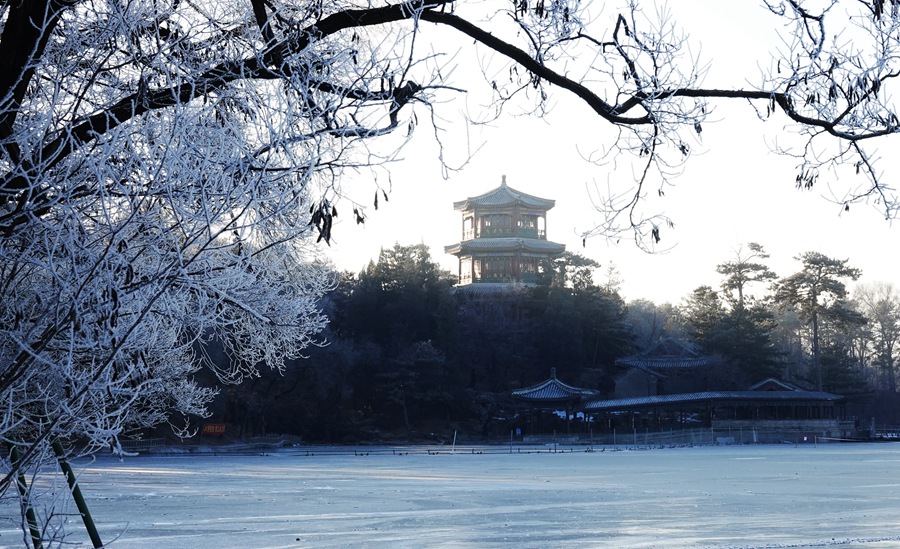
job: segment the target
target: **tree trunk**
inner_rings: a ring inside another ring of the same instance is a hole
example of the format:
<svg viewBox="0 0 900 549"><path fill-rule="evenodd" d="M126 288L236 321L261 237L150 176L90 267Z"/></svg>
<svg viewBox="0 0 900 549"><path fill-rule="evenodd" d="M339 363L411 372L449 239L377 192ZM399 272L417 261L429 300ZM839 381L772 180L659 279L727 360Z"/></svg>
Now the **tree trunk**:
<svg viewBox="0 0 900 549"><path fill-rule="evenodd" d="M889 354L885 360L887 377L888 389L891 393L896 392L896 381L894 369L894 364L893 357Z"/></svg>
<svg viewBox="0 0 900 549"><path fill-rule="evenodd" d="M816 379L816 386L818 391L822 391L823 389L822 373L820 360L819 347L818 322L818 315L814 312L812 317L813 331L813 356Z"/></svg>
<svg viewBox="0 0 900 549"><path fill-rule="evenodd" d="M407 433L407 438L411 440L412 434L411 427L409 419L405 396L401 402L404 421Z"/></svg>

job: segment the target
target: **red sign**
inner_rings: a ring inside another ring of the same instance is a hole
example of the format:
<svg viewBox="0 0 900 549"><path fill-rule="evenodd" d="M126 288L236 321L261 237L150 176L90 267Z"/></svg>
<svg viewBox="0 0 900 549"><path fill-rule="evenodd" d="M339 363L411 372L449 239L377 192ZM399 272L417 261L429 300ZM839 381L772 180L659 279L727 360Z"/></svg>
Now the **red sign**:
<svg viewBox="0 0 900 549"><path fill-rule="evenodd" d="M201 434L204 435L220 436L224 435L225 431L225 423L207 423L203 425Z"/></svg>

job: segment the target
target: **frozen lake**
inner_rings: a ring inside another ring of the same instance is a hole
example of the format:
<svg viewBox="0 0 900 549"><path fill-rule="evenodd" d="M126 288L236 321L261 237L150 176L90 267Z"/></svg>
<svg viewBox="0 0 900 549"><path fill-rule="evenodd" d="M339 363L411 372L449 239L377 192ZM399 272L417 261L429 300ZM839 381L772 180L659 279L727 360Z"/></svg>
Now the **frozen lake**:
<svg viewBox="0 0 900 549"><path fill-rule="evenodd" d="M874 548L900 547L900 443L874 444L760 445L587 452L512 454L502 447L485 448L481 455L468 448L431 455L420 449L401 456L401 449L359 448L368 455L353 455L353 449L305 448L258 455L139 457L121 461L110 458L80 464L80 483L105 543L128 549L169 547L254 548L343 547L489 547L493 548L614 547L718 547L763 548L836 546ZM5 522L0 531L0 547L22 547L22 534ZM68 528L76 547L90 547L84 529L75 521ZM3 512L18 510L5 505Z"/></svg>

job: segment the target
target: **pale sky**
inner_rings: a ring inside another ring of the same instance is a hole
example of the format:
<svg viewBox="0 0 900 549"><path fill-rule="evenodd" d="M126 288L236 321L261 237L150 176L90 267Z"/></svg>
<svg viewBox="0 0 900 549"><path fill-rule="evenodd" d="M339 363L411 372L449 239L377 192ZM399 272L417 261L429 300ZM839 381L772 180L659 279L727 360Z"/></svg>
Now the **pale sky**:
<svg viewBox="0 0 900 549"><path fill-rule="evenodd" d="M663 229L661 246L673 246L664 254L643 253L627 236L617 244L595 236L583 248L580 234L600 218L590 203L593 188L611 185L623 192L632 174L629 165L592 165L583 157L611 142L608 124L563 92L551 87L553 111L545 119L505 116L489 127L465 127L463 112L477 112L484 84L476 77L457 76L452 84L471 90L468 95L448 94L438 111L444 116L450 164L460 163L473 151L478 150L464 168L443 178L431 127L421 123L427 111L417 109L420 125L413 143L402 154L404 160L392 165L389 203L380 202L378 212L369 207L367 224L357 227L347 214L336 224L332 244L326 253L339 268L357 272L393 244L427 244L436 263L456 274L457 259L443 253L443 248L460 240L461 220L452 203L498 187L504 174L512 188L557 201L547 220L548 238L603 265L594 280L602 283L606 267L613 263L621 276L624 298L678 303L699 285L719 286L722 278L714 271L717 264L733 259L737 249L749 242L761 243L771 256L767 263L781 277L799 271L800 263L792 258L806 251L819 251L863 270L862 282L891 282L900 287L896 255L900 249L900 232L872 205L855 205L847 212L827 199L834 193L842 196L848 182L826 173L812 191L798 191L794 186L796 160L772 153L772 144L786 137L783 118L761 121L746 102L712 102L713 112L691 157L664 197L646 205L648 212L661 209L675 222L675 230ZM765 53L777 46L771 25L765 26L767 14L756 2L715 2L708 0L679 6L674 18L690 37L693 53L710 66L704 87L740 87L760 80L758 64L767 64ZM370 175L344 183L344 189L356 188L373 195ZM461 51L457 59L465 68L475 64L472 52ZM900 138L881 143L881 152L900 144ZM889 170L890 159L882 159L882 169L900 175L900 170ZM388 185L383 174L378 183Z"/></svg>

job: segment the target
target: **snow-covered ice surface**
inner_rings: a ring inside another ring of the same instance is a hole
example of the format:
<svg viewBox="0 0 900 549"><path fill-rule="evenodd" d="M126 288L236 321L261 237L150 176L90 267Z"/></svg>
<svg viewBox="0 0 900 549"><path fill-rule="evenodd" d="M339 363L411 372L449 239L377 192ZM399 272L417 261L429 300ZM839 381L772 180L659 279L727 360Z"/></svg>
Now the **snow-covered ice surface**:
<svg viewBox="0 0 900 549"><path fill-rule="evenodd" d="M788 547L900 547L900 443L704 447L559 453L507 454L502 447L485 448L481 455L468 448L451 455L446 447L437 455L380 448L346 449L339 455L316 447L254 455L143 457L80 462L80 483L104 541L114 548L202 547L219 549L325 547L480 547L503 548L607 547L625 548L678 547L779 548ZM23 535L5 523L0 531L0 547L21 547ZM91 546L76 517L68 529L75 547ZM5 504L0 514L15 513L17 508Z"/></svg>

